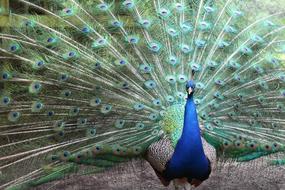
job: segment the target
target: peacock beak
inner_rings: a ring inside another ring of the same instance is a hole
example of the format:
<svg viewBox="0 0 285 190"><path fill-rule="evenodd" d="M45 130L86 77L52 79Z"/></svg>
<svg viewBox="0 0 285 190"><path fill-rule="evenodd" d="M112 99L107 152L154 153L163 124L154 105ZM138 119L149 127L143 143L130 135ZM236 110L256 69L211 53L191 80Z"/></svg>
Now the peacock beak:
<svg viewBox="0 0 285 190"><path fill-rule="evenodd" d="M191 87L189 88L188 89L188 94L190 95L193 91Z"/></svg>

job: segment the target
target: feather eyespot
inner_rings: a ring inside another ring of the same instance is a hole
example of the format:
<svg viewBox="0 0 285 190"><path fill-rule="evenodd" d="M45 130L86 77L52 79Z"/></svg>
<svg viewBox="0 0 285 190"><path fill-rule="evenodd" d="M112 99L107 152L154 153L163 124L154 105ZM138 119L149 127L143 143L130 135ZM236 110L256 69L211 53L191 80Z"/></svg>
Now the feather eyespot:
<svg viewBox="0 0 285 190"><path fill-rule="evenodd" d="M2 104L4 105L8 105L11 101L11 99L9 97L5 96L3 97L2 98Z"/></svg>
<svg viewBox="0 0 285 190"><path fill-rule="evenodd" d="M50 111L46 114L50 117L54 115L54 112L52 111Z"/></svg>
<svg viewBox="0 0 285 190"><path fill-rule="evenodd" d="M68 14L66 15L71 15L73 12L73 10L69 8L66 8L62 11L64 11L64 13Z"/></svg>
<svg viewBox="0 0 285 190"><path fill-rule="evenodd" d="M53 42L54 39L52 38L48 38L47 41L49 43Z"/></svg>
<svg viewBox="0 0 285 190"><path fill-rule="evenodd" d="M114 27L121 27L123 25L122 22L116 20L111 23Z"/></svg>
<svg viewBox="0 0 285 190"><path fill-rule="evenodd" d="M89 33L90 32L90 28L88 27L83 27L81 31L84 33Z"/></svg>
<svg viewBox="0 0 285 190"><path fill-rule="evenodd" d="M267 150L271 150L271 146L270 146L267 144L263 147Z"/></svg>
<svg viewBox="0 0 285 190"><path fill-rule="evenodd" d="M2 79L5 80L7 80L9 78L9 74L7 73L3 73L2 75Z"/></svg>
<svg viewBox="0 0 285 190"><path fill-rule="evenodd" d="M142 27L146 29L148 29L151 25L151 21L146 19L142 19L144 20L140 20L139 23L141 26Z"/></svg>
<svg viewBox="0 0 285 190"><path fill-rule="evenodd" d="M128 9L132 9L135 5L135 3L131 0L127 0L123 2L123 5Z"/></svg>
<svg viewBox="0 0 285 190"><path fill-rule="evenodd" d="M142 129L146 126L144 124L140 122L141 123L137 123L136 126L137 129Z"/></svg>
<svg viewBox="0 0 285 190"><path fill-rule="evenodd" d="M11 45L9 49L11 52L15 52L19 49L19 45Z"/></svg>
<svg viewBox="0 0 285 190"><path fill-rule="evenodd" d="M109 7L107 4L103 3L102 3L98 5L97 4L97 8L102 11L107 11Z"/></svg>

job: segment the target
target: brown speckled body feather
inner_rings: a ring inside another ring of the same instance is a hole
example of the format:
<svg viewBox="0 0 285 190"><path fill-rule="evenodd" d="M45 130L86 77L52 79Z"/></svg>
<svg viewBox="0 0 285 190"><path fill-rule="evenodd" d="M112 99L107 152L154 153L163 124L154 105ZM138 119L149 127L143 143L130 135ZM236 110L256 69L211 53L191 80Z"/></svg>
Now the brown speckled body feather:
<svg viewBox="0 0 285 190"><path fill-rule="evenodd" d="M149 147L147 152L146 159L154 169L160 172L164 172L167 163L171 158L174 152L174 148L171 143L170 139L168 137L164 136L162 139L154 143L150 146ZM216 151L214 147L208 143L206 141L203 137L202 139L203 147L206 155L209 159L211 161L211 165L212 169L215 167L216 163Z"/></svg>

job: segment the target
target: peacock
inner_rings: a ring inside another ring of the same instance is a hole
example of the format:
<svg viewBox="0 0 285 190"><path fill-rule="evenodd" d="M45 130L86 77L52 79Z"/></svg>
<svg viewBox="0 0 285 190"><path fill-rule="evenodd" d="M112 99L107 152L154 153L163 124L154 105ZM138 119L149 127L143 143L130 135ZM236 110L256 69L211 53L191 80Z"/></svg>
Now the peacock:
<svg viewBox="0 0 285 190"><path fill-rule="evenodd" d="M245 162L266 156L278 154L278 157L268 157L266 165L285 165L285 74L284 55L285 51L284 22L285 12L275 12L260 18L255 16L243 0L124 0L120 1L110 0L49 0L54 6L49 8L43 5L45 0L16 0L19 4L31 7L34 12L33 16L29 16L10 12L11 18L8 23L13 27L1 29L0 37L0 189L29 189L74 173L85 175L95 174L135 158L147 160L164 186L176 180L197 186L209 178L217 159Z"/></svg>

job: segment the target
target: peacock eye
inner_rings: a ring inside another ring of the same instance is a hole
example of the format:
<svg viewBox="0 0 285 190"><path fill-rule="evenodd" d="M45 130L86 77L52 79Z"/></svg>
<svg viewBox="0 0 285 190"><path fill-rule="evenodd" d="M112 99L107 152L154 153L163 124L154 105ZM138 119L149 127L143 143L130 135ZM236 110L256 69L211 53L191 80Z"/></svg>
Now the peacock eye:
<svg viewBox="0 0 285 190"><path fill-rule="evenodd" d="M24 24L27 26L31 26L32 24L32 22L30 21L28 21Z"/></svg>
<svg viewBox="0 0 285 190"><path fill-rule="evenodd" d="M61 75L61 80L66 80L67 79L67 75L66 74L62 74L64 75Z"/></svg>
<svg viewBox="0 0 285 190"><path fill-rule="evenodd" d="M7 73L3 73L2 75L2 79L4 79L4 80L8 79L9 75Z"/></svg>
<svg viewBox="0 0 285 190"><path fill-rule="evenodd" d="M11 100L7 97L4 97L3 100L4 104L8 104L10 101Z"/></svg>
<svg viewBox="0 0 285 190"><path fill-rule="evenodd" d="M167 101L172 102L174 101L174 98L170 96L168 96L167 99Z"/></svg>
<svg viewBox="0 0 285 190"><path fill-rule="evenodd" d="M66 10L65 8L65 13L69 14L72 13L72 10L68 8Z"/></svg>
<svg viewBox="0 0 285 190"><path fill-rule="evenodd" d="M69 55L71 57L72 57L76 54L73 52L69 52L68 56Z"/></svg>
<svg viewBox="0 0 285 190"><path fill-rule="evenodd" d="M53 38L48 38L47 41L49 43L53 42Z"/></svg>
<svg viewBox="0 0 285 190"><path fill-rule="evenodd" d="M273 145L275 148L279 146L277 145L279 144L275 143Z"/></svg>
<svg viewBox="0 0 285 190"><path fill-rule="evenodd" d="M177 4L176 7L176 8L181 9L182 7L182 5L181 4Z"/></svg>
<svg viewBox="0 0 285 190"><path fill-rule="evenodd" d="M82 32L87 33L91 32L90 31L90 28L88 27L84 27L83 29L82 27Z"/></svg>
<svg viewBox="0 0 285 190"><path fill-rule="evenodd" d="M12 51L14 51L18 48L14 45L10 47L11 52Z"/></svg>
<svg viewBox="0 0 285 190"><path fill-rule="evenodd" d="M144 21L143 24L144 25L148 25L150 23L148 21Z"/></svg>
<svg viewBox="0 0 285 190"><path fill-rule="evenodd" d="M53 111L49 111L48 114L48 116L53 116L54 114L54 112Z"/></svg>
<svg viewBox="0 0 285 190"><path fill-rule="evenodd" d="M40 87L40 85L39 84L35 84L34 87L35 89L39 89Z"/></svg>

